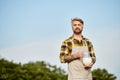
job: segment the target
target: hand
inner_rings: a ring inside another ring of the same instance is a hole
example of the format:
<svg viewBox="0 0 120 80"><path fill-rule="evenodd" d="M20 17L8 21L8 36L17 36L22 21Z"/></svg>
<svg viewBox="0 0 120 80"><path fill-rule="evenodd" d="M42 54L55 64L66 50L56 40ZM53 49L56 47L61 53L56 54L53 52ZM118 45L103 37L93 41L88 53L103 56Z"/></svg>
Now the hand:
<svg viewBox="0 0 120 80"><path fill-rule="evenodd" d="M76 52L78 53L73 54L74 58L78 58L83 57L83 52L81 51Z"/></svg>
<svg viewBox="0 0 120 80"><path fill-rule="evenodd" d="M85 69L88 69L92 67L93 65L93 63L88 64L90 65L85 65Z"/></svg>

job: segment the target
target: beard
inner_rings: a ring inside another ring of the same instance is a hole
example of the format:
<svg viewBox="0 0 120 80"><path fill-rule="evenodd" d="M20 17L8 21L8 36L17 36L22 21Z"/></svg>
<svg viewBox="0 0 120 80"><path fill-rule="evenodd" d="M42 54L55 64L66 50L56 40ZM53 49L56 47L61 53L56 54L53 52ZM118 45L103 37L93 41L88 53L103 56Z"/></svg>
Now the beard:
<svg viewBox="0 0 120 80"><path fill-rule="evenodd" d="M74 34L81 34L82 32L82 30L78 28L77 28L73 30Z"/></svg>

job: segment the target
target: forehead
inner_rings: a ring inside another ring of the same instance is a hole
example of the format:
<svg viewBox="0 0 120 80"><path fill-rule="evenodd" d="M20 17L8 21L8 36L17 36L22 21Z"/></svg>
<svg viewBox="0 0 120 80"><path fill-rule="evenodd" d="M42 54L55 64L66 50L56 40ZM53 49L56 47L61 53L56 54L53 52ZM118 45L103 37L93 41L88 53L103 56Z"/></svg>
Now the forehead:
<svg viewBox="0 0 120 80"><path fill-rule="evenodd" d="M79 21L72 21L72 24L83 24Z"/></svg>

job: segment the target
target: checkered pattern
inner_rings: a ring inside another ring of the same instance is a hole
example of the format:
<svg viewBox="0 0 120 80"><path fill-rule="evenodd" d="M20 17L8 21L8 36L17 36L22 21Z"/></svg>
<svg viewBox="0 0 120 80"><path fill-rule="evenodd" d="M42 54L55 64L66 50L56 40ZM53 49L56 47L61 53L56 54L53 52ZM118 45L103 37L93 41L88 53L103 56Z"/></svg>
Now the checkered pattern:
<svg viewBox="0 0 120 80"><path fill-rule="evenodd" d="M90 55L92 59L93 63L95 63L96 59L95 52L94 54L94 49L92 43L86 38L82 36L82 40L80 41L76 39L75 40L73 36L70 37L64 41L63 42L61 46L60 55L60 60L63 64L64 63L66 62L64 58L66 57L64 56L70 56L72 52L72 44L74 44L74 46L86 46L86 44L87 42L88 49L90 53ZM85 42L86 40L86 43Z"/></svg>

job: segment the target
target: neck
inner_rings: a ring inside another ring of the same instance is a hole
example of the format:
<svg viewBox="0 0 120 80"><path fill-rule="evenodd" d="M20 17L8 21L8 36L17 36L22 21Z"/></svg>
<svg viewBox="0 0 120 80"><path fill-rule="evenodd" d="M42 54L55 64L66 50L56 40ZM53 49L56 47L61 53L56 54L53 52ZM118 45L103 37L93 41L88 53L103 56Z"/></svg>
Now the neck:
<svg viewBox="0 0 120 80"><path fill-rule="evenodd" d="M73 34L73 37L78 40L82 40L82 34Z"/></svg>

